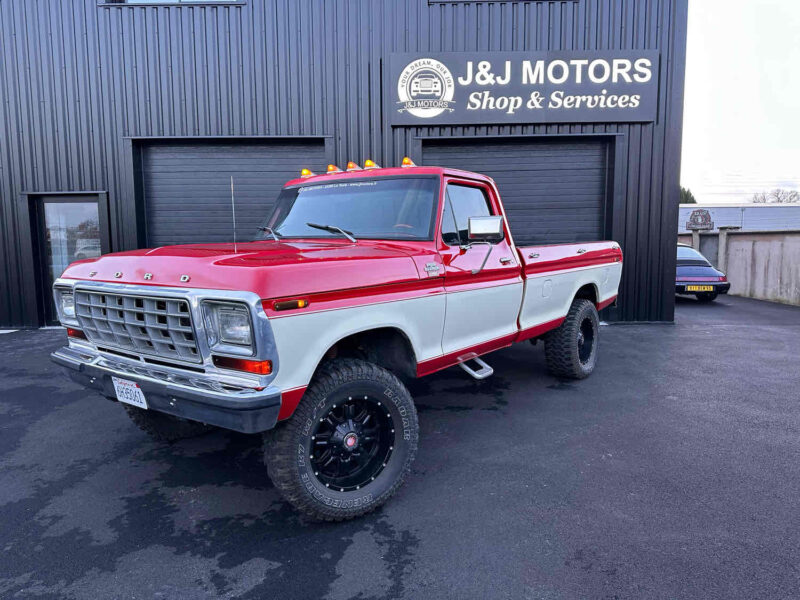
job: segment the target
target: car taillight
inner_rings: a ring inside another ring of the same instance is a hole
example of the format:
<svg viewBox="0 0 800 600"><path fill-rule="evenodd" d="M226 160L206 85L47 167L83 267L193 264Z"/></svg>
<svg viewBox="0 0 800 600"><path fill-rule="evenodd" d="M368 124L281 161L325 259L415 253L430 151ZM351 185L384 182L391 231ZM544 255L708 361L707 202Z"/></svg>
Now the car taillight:
<svg viewBox="0 0 800 600"><path fill-rule="evenodd" d="M258 361L213 355L213 363L218 367L248 372L260 375L270 375L272 372L272 361L268 360L264 361Z"/></svg>
<svg viewBox="0 0 800 600"><path fill-rule="evenodd" d="M67 333L68 337L79 339L87 339L85 333L81 330L73 328L67 327Z"/></svg>
<svg viewBox="0 0 800 600"><path fill-rule="evenodd" d="M719 281L725 282L727 281L727 277L724 275L719 277Z"/></svg>

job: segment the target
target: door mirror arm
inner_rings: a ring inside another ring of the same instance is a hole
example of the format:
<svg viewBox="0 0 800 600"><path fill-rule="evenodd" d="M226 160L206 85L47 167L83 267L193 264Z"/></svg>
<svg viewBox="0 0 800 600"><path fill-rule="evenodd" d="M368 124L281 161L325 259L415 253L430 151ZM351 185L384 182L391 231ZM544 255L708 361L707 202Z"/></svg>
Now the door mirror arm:
<svg viewBox="0 0 800 600"><path fill-rule="evenodd" d="M492 251L493 247L492 242L486 241L473 241L466 244L462 244L460 247L461 252L465 252L475 245L487 245L488 247L486 255L485 255L480 267L471 271L473 275L480 273L484 268Z"/></svg>

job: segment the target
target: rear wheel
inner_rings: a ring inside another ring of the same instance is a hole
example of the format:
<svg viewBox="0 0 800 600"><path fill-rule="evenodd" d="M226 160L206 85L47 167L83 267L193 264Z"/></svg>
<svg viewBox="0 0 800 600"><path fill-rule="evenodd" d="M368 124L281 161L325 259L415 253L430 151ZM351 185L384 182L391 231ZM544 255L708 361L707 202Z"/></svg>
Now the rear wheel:
<svg viewBox="0 0 800 600"><path fill-rule="evenodd" d="M714 301L718 295L716 292L708 292L706 293L700 293L696 294L697 300L702 303L706 303Z"/></svg>
<svg viewBox="0 0 800 600"><path fill-rule="evenodd" d="M417 414L410 395L404 385L390 372L369 362L355 359L340 359L324 365L312 382L291 418L265 435L265 460L270 478L288 502L300 511L317 520L336 521L357 517L373 510L388 500L400 486L409 471L417 449L418 433Z"/></svg>
<svg viewBox="0 0 800 600"><path fill-rule="evenodd" d="M126 404L122 405L133 422L141 429L157 440L171 442L194 437L210 432L215 427L204 424L149 410L142 409Z"/></svg>
<svg viewBox="0 0 800 600"><path fill-rule="evenodd" d="M595 306L591 301L584 299L575 299L572 304L567 316L561 326L545 336L545 353L547 366L550 373L556 376L577 379L588 377L592 372L596 363L599 332L599 317Z"/></svg>

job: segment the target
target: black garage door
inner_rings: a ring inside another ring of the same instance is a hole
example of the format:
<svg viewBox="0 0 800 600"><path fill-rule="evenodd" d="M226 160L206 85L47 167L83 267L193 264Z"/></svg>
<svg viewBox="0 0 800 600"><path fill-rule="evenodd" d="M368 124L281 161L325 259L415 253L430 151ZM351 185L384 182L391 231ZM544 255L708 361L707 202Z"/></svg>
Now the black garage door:
<svg viewBox="0 0 800 600"><path fill-rule="evenodd" d="M142 173L148 246L205 242L227 242L233 239L230 178L234 178L237 231L237 241L251 240L258 226L269 213L282 186L288 180L298 177L301 168L324 169L325 162L324 141L282 141L266 143L229 142L223 143L159 143L142 147Z"/></svg>
<svg viewBox="0 0 800 600"><path fill-rule="evenodd" d="M497 184L506 209L514 239L519 244L565 243L605 239L606 152L607 142L599 140L554 141L550 140L518 140L498 141L455 140L449 141L423 142L423 164L459 168L489 175Z"/></svg>

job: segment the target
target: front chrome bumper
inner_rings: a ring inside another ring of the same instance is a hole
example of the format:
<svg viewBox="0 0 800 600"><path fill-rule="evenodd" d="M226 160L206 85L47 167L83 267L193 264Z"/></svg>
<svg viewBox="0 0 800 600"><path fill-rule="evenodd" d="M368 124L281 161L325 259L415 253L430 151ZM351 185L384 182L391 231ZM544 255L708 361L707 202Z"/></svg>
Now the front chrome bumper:
<svg viewBox="0 0 800 600"><path fill-rule="evenodd" d="M138 383L146 398L149 409L208 424L245 433L257 433L273 428L276 424L281 402L281 390L271 386L257 390L252 378L244 375L240 378L225 378L224 382L214 375L157 365L152 365L125 358L98 352L87 345L76 345L62 348L51 354L52 360L64 368L72 380L98 392L110 399L117 400L111 376L123 378Z"/></svg>

